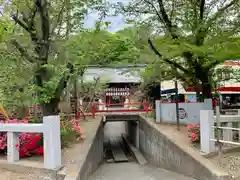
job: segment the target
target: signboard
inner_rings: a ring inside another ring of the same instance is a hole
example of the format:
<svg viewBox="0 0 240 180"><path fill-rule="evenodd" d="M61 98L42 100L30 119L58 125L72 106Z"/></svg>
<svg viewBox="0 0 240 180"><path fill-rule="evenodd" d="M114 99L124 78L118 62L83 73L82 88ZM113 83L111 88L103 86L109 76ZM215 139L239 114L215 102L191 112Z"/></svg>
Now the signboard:
<svg viewBox="0 0 240 180"><path fill-rule="evenodd" d="M109 88L105 89L105 95L108 96L129 96L130 95L130 91L129 93L130 89L128 88Z"/></svg>

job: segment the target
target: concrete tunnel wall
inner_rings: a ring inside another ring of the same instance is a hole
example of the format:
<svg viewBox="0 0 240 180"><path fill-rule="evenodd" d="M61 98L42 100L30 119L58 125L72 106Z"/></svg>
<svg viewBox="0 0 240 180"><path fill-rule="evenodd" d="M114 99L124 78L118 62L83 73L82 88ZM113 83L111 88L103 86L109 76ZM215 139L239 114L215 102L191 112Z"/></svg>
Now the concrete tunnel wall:
<svg viewBox="0 0 240 180"><path fill-rule="evenodd" d="M182 174L199 180L229 180L229 176L219 175L217 171L211 165L207 165L208 161L201 157L197 157L195 158L185 150L181 147L180 147L157 129L157 125L152 120L146 120L143 116L138 116L138 123L134 122L128 122L128 130L129 138L134 145L138 147L143 154L147 160L149 164L155 165L164 169L168 169L168 170Z"/></svg>
<svg viewBox="0 0 240 180"><path fill-rule="evenodd" d="M153 121L147 120L141 116L136 115L135 117L121 116L122 120L126 118L131 118L133 121L122 122L119 129L115 133L113 129L114 134L109 133L104 135L104 130L117 128L115 123L115 128L111 127L111 122L101 123L99 127L90 149L79 174L78 180L86 180L96 171L103 161L104 153L104 139L108 137L108 135L117 135L121 134L120 128L128 135L129 139L135 146L139 148L147 160L149 164L155 165L164 169L166 169L200 180L229 180L229 176L223 176L219 175L214 171L214 167L209 168L206 161L202 163L199 157L194 157L181 147L180 147L160 131L157 129L157 125ZM107 123L109 123L107 128L105 127ZM135 122L137 118L138 122Z"/></svg>
<svg viewBox="0 0 240 180"><path fill-rule="evenodd" d="M78 175L77 180L88 180L88 179L99 167L102 163L104 159L104 148L103 144L104 136L104 124L102 123L100 123L94 139L88 152L83 164L80 169L80 171Z"/></svg>

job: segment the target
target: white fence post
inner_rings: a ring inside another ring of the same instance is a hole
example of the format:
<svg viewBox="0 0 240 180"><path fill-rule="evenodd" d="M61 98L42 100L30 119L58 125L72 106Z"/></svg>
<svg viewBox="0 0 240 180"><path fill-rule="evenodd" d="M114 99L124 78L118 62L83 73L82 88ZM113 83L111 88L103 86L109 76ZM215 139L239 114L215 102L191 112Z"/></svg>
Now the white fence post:
<svg viewBox="0 0 240 180"><path fill-rule="evenodd" d="M100 99L98 100L99 106L99 110L104 110L105 108L104 109L105 105L103 103L102 99Z"/></svg>
<svg viewBox="0 0 240 180"><path fill-rule="evenodd" d="M7 159L9 163L13 163L15 161L19 160L19 151L17 145L19 146L19 140L18 133L14 132L7 132Z"/></svg>
<svg viewBox="0 0 240 180"><path fill-rule="evenodd" d="M61 167L61 146L60 127L60 117L58 116L45 116L44 118L43 116L44 132L44 167L48 169L56 169Z"/></svg>
<svg viewBox="0 0 240 180"><path fill-rule="evenodd" d="M99 110L106 110L106 107L102 100L103 99L99 99ZM103 116L103 121L107 120L106 119L106 116L103 115L102 118Z"/></svg>
<svg viewBox="0 0 240 180"><path fill-rule="evenodd" d="M129 103L129 99L127 98L126 97L124 104L124 108L129 109L130 109ZM126 105L125 106L125 104L126 104Z"/></svg>
<svg viewBox="0 0 240 180"><path fill-rule="evenodd" d="M233 131L230 129L223 129L223 140L229 141L233 141ZM229 127L232 128L232 122L228 122L228 124L227 122L225 127Z"/></svg>
<svg viewBox="0 0 240 180"><path fill-rule="evenodd" d="M155 114L156 112L156 123L160 123L161 121L161 107L160 100L156 100L155 102L156 104L155 108L156 106L155 112L156 110Z"/></svg>
<svg viewBox="0 0 240 180"><path fill-rule="evenodd" d="M206 152L204 153L209 153L213 151L214 151L214 142L213 142L209 139L213 139L214 135L214 131L212 127L214 124L213 111L209 110L200 110L200 141L201 151Z"/></svg>
<svg viewBox="0 0 240 180"><path fill-rule="evenodd" d="M240 116L240 109L237 110L237 115ZM239 138L238 137L240 143L240 130L238 132L238 136ZM238 120L238 128L240 129L240 122Z"/></svg>

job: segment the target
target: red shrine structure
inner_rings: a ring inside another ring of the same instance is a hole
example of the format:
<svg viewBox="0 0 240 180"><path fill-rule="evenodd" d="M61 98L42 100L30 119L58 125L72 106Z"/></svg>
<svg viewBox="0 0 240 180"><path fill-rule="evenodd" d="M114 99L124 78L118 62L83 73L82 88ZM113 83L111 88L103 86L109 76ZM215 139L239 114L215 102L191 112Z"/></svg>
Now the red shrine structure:
<svg viewBox="0 0 240 180"><path fill-rule="evenodd" d="M100 78L100 82L105 82L107 85L107 87L104 92L105 92L103 102L108 105L106 106L111 106L116 105L123 106L126 99L129 99L129 101L134 101L138 92L139 86L142 80L141 77L140 72L144 71L146 66L144 65L136 65L132 66L120 66L116 67L98 66L89 66L85 74L85 79L86 81L90 81L94 79L95 78Z"/></svg>

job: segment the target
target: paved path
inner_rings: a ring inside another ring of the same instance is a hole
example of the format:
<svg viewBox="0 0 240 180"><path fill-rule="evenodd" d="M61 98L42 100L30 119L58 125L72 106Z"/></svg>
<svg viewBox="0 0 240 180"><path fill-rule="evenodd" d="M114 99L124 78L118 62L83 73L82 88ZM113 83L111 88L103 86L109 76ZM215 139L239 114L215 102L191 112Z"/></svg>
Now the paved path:
<svg viewBox="0 0 240 180"><path fill-rule="evenodd" d="M113 163L111 164L105 164L100 167L97 171L89 180L195 180L191 178L190 178L171 172L158 168L146 165L141 165L134 163Z"/></svg>

